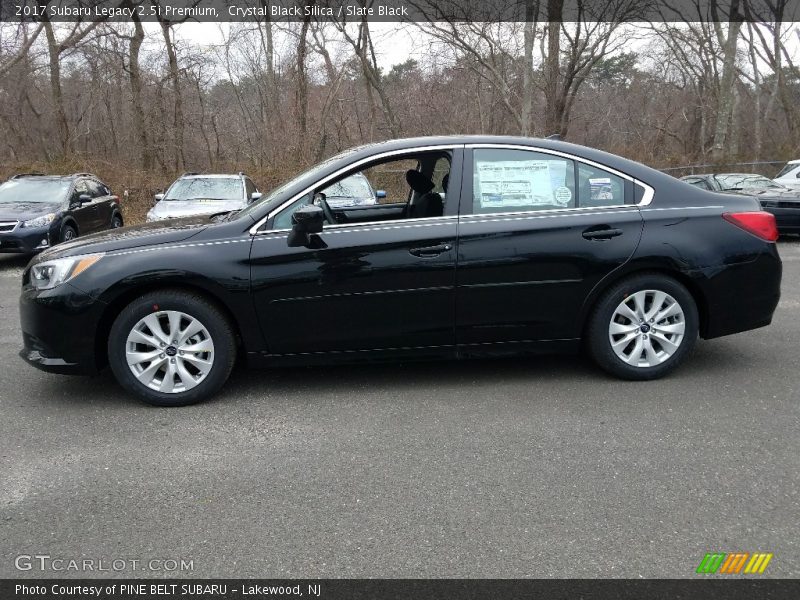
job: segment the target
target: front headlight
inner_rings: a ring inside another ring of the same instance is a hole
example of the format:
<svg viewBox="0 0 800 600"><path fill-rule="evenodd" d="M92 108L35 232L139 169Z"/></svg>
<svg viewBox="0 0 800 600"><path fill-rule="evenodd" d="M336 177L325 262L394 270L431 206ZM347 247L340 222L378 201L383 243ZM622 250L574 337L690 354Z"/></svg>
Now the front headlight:
<svg viewBox="0 0 800 600"><path fill-rule="evenodd" d="M22 227L31 227L29 228L42 227L48 225L55 219L56 215L55 213L49 213L24 222L22 223Z"/></svg>
<svg viewBox="0 0 800 600"><path fill-rule="evenodd" d="M148 211L146 215L146 222L153 222L162 219L158 216L152 211Z"/></svg>
<svg viewBox="0 0 800 600"><path fill-rule="evenodd" d="M41 290L51 289L75 277L95 264L103 257L104 253L90 254L46 261L36 264L31 268L30 277L31 285L35 288Z"/></svg>

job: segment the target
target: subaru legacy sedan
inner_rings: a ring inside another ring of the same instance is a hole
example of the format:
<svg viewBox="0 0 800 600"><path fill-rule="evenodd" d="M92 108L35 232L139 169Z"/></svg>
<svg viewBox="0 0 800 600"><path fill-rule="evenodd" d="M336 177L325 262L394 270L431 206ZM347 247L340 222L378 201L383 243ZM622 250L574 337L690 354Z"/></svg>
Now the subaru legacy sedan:
<svg viewBox="0 0 800 600"><path fill-rule="evenodd" d="M503 137L465 136L406 139L358 147L322 162L238 212L150 224L92 236L53 248L36 257L24 271L21 298L22 358L40 369L65 374L93 374L108 364L122 387L154 405L176 406L207 399L224 385L238 357L256 367L371 360L488 357L516 354L576 352L583 346L604 371L627 380L650 380L665 375L687 359L698 337L709 339L769 325L779 299L781 268L774 217L750 197L704 191L640 164L601 151L555 140ZM323 190L359 171L388 194L380 204L337 208L328 202Z"/></svg>

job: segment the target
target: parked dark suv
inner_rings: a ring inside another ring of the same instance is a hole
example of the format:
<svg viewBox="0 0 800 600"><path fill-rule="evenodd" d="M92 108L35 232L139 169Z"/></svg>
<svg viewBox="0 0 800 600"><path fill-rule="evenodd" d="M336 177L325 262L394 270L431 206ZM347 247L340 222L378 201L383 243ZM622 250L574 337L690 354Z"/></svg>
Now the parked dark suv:
<svg viewBox="0 0 800 600"><path fill-rule="evenodd" d="M118 197L112 194L108 187L93 175L86 173L77 173L68 176L32 174L18 174L0 185L0 253L36 253L54 245L91 232L122 227L123 221Z"/></svg>

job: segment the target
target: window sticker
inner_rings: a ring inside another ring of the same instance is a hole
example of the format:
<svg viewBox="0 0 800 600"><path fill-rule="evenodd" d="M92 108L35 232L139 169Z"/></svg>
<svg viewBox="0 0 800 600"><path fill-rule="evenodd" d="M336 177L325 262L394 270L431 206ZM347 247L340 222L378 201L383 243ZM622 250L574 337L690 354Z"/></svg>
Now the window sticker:
<svg viewBox="0 0 800 600"><path fill-rule="evenodd" d="M494 161L477 163L477 194L482 208L546 205L554 205L553 188L553 174L549 166L552 161L540 160L528 160L524 161ZM564 167L564 178L566 171Z"/></svg>
<svg viewBox="0 0 800 600"><path fill-rule="evenodd" d="M556 204L560 206L568 206L570 203L572 198L572 194L571 190L567 187L562 185L554 190L554 196Z"/></svg>
<svg viewBox="0 0 800 600"><path fill-rule="evenodd" d="M590 190L590 200L594 200L598 201L603 200L613 200L614 196L611 184L611 180L608 176L603 178L589 178Z"/></svg>

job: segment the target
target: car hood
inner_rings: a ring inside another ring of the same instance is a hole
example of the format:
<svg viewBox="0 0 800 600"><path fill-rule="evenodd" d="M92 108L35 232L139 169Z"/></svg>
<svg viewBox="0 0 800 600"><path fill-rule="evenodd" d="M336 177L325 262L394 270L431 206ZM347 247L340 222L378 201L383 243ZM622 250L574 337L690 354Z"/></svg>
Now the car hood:
<svg viewBox="0 0 800 600"><path fill-rule="evenodd" d="M24 221L29 220L38 216L58 211L60 203L40 202L28 202L20 201L18 202L5 202L0 205L0 221Z"/></svg>
<svg viewBox="0 0 800 600"><path fill-rule="evenodd" d="M245 205L243 201L239 200L211 200L200 199L196 200L178 201L163 200L157 203L150 211L152 215L158 218L163 219L183 217L197 215L206 215L242 209Z"/></svg>
<svg viewBox="0 0 800 600"><path fill-rule="evenodd" d="M207 217L195 217L197 218L177 219L109 230L78 238L71 242L57 245L39 255L40 260L100 252L107 252L168 243L182 242L196 235L208 227L211 223Z"/></svg>

